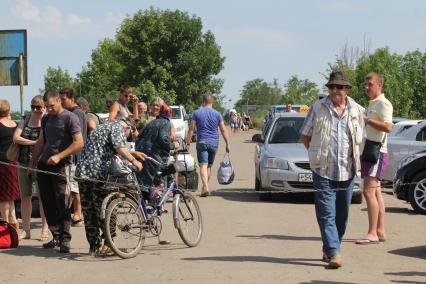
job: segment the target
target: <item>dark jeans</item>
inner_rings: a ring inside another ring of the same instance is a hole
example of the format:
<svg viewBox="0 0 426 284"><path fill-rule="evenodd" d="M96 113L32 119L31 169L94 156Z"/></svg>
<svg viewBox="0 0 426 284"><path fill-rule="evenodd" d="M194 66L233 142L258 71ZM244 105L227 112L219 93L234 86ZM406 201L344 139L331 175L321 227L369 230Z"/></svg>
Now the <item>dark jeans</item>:
<svg viewBox="0 0 426 284"><path fill-rule="evenodd" d="M323 244L323 252L330 257L340 254L340 245L347 226L348 217L354 183L354 177L347 181L335 181L324 178L314 173L313 174L313 182L314 186L318 191L314 192L316 214L321 233Z"/></svg>
<svg viewBox="0 0 426 284"><path fill-rule="evenodd" d="M39 172L37 175L37 182L38 182L40 198L42 203L46 218L49 228L53 236L53 238L61 242L69 242L71 239L70 226L71 228L70 192L67 186L67 179L63 176L53 175ZM47 171L63 175L65 175L65 167L62 165L53 166L47 165L40 161L36 167L40 170Z"/></svg>

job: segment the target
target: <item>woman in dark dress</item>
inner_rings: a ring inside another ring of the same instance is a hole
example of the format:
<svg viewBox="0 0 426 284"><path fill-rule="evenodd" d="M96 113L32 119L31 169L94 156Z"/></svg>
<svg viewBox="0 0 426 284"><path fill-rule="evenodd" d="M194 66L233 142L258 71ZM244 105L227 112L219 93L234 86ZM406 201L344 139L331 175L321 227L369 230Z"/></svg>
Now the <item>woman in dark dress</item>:
<svg viewBox="0 0 426 284"><path fill-rule="evenodd" d="M14 200L19 199L20 196L17 173L17 163L15 162L8 161L6 157L6 153L8 149L13 142L13 135L17 126L10 116L10 103L6 100L0 100L0 161L3 163L0 163L0 210L1 218L9 223L17 229L18 229L18 223L16 219L15 213Z"/></svg>

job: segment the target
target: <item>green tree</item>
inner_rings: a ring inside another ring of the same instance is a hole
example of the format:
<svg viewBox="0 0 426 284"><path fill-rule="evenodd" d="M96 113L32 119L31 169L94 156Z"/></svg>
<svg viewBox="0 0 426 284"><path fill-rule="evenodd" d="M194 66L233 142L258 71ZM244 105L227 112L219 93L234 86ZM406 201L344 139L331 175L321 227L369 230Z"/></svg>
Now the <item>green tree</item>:
<svg viewBox="0 0 426 284"><path fill-rule="evenodd" d="M147 10L140 10L131 17L126 18L122 23L116 34L115 39L104 39L93 52L92 59L78 76L83 92L93 106L97 109L103 106L107 97L112 95L123 84L129 84L135 88L135 92L143 101L148 101L155 96L161 96L167 103L183 104L190 111L201 104L201 96L207 93L219 94L224 81L215 77L223 68L224 58L220 54L220 49L211 31L202 32L202 20L195 16L189 16L186 12L165 10L151 8ZM221 101L220 97L215 97Z"/></svg>
<svg viewBox="0 0 426 284"><path fill-rule="evenodd" d="M57 68L49 67L47 68L47 72L45 76L44 77L44 88L45 90L54 89L59 90L66 87L71 88L73 88L75 84L74 85L74 80L71 76L67 70L63 70L59 65Z"/></svg>
<svg viewBox="0 0 426 284"><path fill-rule="evenodd" d="M240 99L236 102L235 107L239 108L243 105L267 105L278 104L281 100L283 93L279 86L277 78L271 83L267 83L262 79L258 78L253 80L246 82L240 94Z"/></svg>
<svg viewBox="0 0 426 284"><path fill-rule="evenodd" d="M282 103L305 104L309 106L313 102L318 99L319 91L316 84L312 82L307 79L302 80L297 77L297 75L294 75L286 82L285 87L284 95L282 99Z"/></svg>

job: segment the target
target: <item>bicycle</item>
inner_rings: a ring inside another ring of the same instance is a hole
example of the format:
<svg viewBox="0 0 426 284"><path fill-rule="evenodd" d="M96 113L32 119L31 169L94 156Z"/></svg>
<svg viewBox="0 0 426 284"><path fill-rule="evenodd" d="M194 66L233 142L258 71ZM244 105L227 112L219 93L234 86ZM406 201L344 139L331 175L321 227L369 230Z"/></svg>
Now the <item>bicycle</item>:
<svg viewBox="0 0 426 284"><path fill-rule="evenodd" d="M203 228L201 211L197 201L191 194L184 189L178 187L177 178L173 178L167 188L161 195L161 200L156 204L150 204L146 202L141 193L141 186L136 178L136 174L132 167L126 165L129 175L124 178L131 181L127 187L119 182L122 177L109 175L106 184L105 189L112 191L103 201L101 209L101 218L103 222L104 235L107 243L115 254L122 258L128 258L135 257L142 248L147 233L159 238L162 230L162 225L160 217L165 211L164 207L169 197L169 193L173 194L172 212L174 226L177 230L184 243L189 247L194 247L198 245L202 237ZM146 158L162 169L167 165L150 157ZM164 175L164 171L160 170L157 174ZM173 167L176 172L176 163L172 163ZM111 183L112 180L116 181Z"/></svg>

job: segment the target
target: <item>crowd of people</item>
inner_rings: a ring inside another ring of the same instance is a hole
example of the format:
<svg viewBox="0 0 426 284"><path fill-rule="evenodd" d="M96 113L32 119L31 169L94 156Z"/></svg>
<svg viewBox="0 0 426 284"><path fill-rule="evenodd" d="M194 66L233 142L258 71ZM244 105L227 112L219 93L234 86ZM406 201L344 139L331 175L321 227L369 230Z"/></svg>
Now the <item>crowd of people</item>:
<svg viewBox="0 0 426 284"><path fill-rule="evenodd" d="M231 130L233 133L237 133L240 131L245 131L249 132L250 128L254 128L253 123L249 114L244 112L242 114L238 112L234 109L231 109L229 113L230 124Z"/></svg>
<svg viewBox="0 0 426 284"><path fill-rule="evenodd" d="M150 189L155 185L155 176L158 170L157 165L146 159L147 155L163 162L167 160L171 151L180 147L171 121L172 109L158 96L151 102L149 114L146 103L140 102L130 86L121 86L118 100L107 101L108 118L105 122L92 112L86 99L82 97L77 98L73 89L50 90L31 99L31 113L24 116L18 124L11 120L9 101L0 99L0 212L1 217L19 230L14 205L16 199L21 199L22 228L18 233L21 240L31 238L31 223L32 197L34 193L39 194L42 228L39 240L44 242L42 247L46 249L58 248L59 252L66 253L70 252L71 233L70 228L74 226L84 226L89 246L89 254L94 255L107 253L111 251L103 241L102 227L100 217L101 203L105 196L102 186L107 177L112 157L117 154L134 166L145 197L149 196ZM222 116L212 108L213 97L206 94L203 98L203 105L195 112L189 132L197 130L197 151L203 184L201 197L209 196L208 182L219 141L218 130L222 132L226 142L226 148L229 153L229 140ZM18 144L20 149L17 161L8 160L7 151L13 143ZM135 150L130 149L129 141L135 142ZM129 102L134 104L131 112L128 106ZM191 139L187 140L185 144L189 147Z"/></svg>

